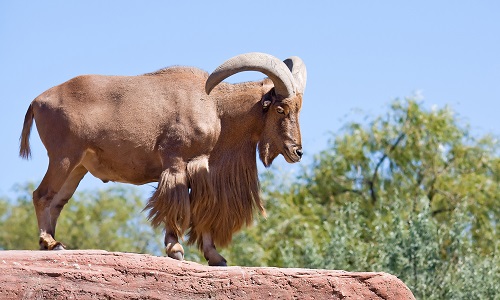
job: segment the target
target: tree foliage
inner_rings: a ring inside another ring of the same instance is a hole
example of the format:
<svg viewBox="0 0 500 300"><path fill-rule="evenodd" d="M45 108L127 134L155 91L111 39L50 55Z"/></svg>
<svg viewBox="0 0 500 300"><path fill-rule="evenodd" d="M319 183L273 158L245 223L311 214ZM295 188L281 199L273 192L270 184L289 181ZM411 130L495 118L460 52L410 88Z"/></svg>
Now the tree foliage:
<svg viewBox="0 0 500 300"><path fill-rule="evenodd" d="M411 100L393 102L387 114L362 123L352 122L332 138L328 148L317 156L312 166L306 168L291 186L281 185L282 178L266 178L264 188L268 217L235 237L232 247L224 253L230 262L243 265L258 264L266 266L322 268L356 271L386 271L399 277L408 285L419 299L492 299L500 296L500 237L499 233L500 205L500 161L498 143L491 135L475 139L466 128L459 126L458 118L449 108L425 110L422 105Z"/></svg>
<svg viewBox="0 0 500 300"><path fill-rule="evenodd" d="M120 251L161 254L163 248L161 243L163 239L161 233L152 229L141 209L145 205L142 197L132 188L114 186L104 190L85 192L77 192L65 207L62 212L57 225L57 234L68 249L101 249L111 251ZM38 229L31 196L35 188L33 184L17 187L19 195L15 201L0 200L0 249L38 249Z"/></svg>
<svg viewBox="0 0 500 300"><path fill-rule="evenodd" d="M449 108L427 110L419 103L410 99L392 103L386 114L360 122L351 122L332 138L327 149L318 154L311 166L306 166L297 178L285 184L284 174L275 170L262 174L263 197L266 201L267 218L257 217L254 225L236 235L230 248L222 250L223 254L232 265L322 268L355 271L384 271L396 275L408 285L418 299L500 299L500 204L500 167L499 142L492 136L474 137ZM80 249L95 248L117 251L145 252L162 255L161 233L153 231L140 211L145 202L132 189L123 187L94 192L78 193L61 214L57 233L68 247ZM0 199L0 249L37 249L36 219L31 202L32 185L20 187L18 200ZM185 247L187 260L204 261L197 249Z"/></svg>

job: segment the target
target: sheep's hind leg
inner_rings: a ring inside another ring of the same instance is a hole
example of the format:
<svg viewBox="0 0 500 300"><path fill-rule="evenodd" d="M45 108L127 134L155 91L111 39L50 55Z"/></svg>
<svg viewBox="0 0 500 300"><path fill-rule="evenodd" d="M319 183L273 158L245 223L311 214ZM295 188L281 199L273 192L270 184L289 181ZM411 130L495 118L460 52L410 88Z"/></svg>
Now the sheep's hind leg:
<svg viewBox="0 0 500 300"><path fill-rule="evenodd" d="M203 233L202 236L203 243L202 247L205 259L207 259L209 265L212 266L227 266L227 262L225 258L218 253L217 251L210 233Z"/></svg>
<svg viewBox="0 0 500 300"><path fill-rule="evenodd" d="M88 170L81 167L74 168L78 164L67 158L59 160L50 160L47 172L38 188L33 193L33 202L37 218L40 235L39 240L40 250L63 250L65 245L55 240L55 233L57 220L62 209L74 192L78 184Z"/></svg>
<svg viewBox="0 0 500 300"><path fill-rule="evenodd" d="M166 229L164 242L166 249L166 254L170 257L177 260L182 261L184 258L184 250L181 244L179 243L177 235L169 228L167 226Z"/></svg>

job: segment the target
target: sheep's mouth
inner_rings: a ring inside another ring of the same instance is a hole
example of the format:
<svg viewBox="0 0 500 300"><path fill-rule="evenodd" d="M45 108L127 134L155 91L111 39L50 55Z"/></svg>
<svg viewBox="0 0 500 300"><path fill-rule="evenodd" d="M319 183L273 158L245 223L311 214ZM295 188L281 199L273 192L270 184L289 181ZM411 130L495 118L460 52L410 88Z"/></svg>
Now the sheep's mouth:
<svg viewBox="0 0 500 300"><path fill-rule="evenodd" d="M285 147L285 152L284 150L283 156L288 163L295 163L300 162L301 158L301 157L296 154L295 155L295 151L291 151L290 148L294 149L296 147Z"/></svg>

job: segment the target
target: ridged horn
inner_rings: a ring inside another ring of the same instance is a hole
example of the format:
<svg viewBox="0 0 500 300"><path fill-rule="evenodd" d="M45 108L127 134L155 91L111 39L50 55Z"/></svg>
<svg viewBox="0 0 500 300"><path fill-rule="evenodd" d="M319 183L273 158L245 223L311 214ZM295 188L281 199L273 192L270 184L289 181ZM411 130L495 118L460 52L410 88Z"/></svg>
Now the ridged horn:
<svg viewBox="0 0 500 300"><path fill-rule="evenodd" d="M271 79L274 85L276 93L287 98L293 96L296 88L294 83L294 79L286 64L277 58L269 54L253 52L254 53L249 53L238 55L227 60L212 72L206 82L205 89L208 95L214 87L228 77L237 73L245 71L258 71L263 73Z"/></svg>
<svg viewBox="0 0 500 300"><path fill-rule="evenodd" d="M304 63L300 58L296 56L293 56L283 61L284 62L290 70L295 81L296 86L298 94L299 93L303 93L305 89L306 85L307 77L307 72L306 67Z"/></svg>

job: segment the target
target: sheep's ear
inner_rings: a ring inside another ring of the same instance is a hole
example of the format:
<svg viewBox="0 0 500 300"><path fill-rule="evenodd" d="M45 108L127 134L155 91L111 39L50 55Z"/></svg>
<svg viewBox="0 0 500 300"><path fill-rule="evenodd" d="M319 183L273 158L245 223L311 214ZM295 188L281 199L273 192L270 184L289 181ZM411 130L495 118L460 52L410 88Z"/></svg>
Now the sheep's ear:
<svg viewBox="0 0 500 300"><path fill-rule="evenodd" d="M269 92L264 95L261 100L262 107L264 111L267 111L272 104L275 100L276 98L276 94L274 88L272 88Z"/></svg>

